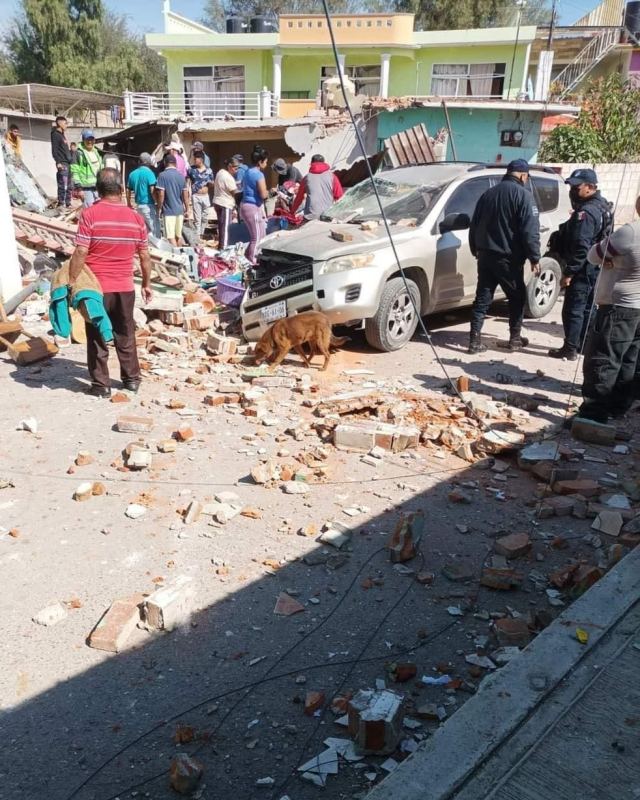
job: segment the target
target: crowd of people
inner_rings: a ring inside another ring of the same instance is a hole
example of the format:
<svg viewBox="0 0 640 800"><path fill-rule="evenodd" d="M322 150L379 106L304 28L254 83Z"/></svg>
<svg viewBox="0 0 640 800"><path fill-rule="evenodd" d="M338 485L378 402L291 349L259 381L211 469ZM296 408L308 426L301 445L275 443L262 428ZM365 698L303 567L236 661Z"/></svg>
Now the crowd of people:
<svg viewBox="0 0 640 800"><path fill-rule="evenodd" d="M57 166L58 205L69 208L73 191L80 193L85 210L81 216L72 273L89 264L101 282L116 334L115 344L125 385L136 390L140 375L134 358L132 264L136 252L146 264L147 235L164 235L173 246L181 246L184 220L192 215L196 236L203 237L211 207L216 211L219 248L228 246L231 223L242 220L247 230L249 262L255 263L256 248L266 233L266 200L287 190L289 200L282 200L292 215L301 208L304 220L316 219L344 194L338 179L321 155L313 155L307 176L280 157L271 163L277 186L267 188L269 152L257 144L246 163L242 153L227 159L216 171L201 141L193 143L188 159L177 137L172 137L159 166L148 152L140 154L138 166L129 174L126 189L127 206L122 205L121 174L118 156L98 150L92 130L84 130L77 146L66 138L67 119L59 116L51 133L52 155ZM600 193L594 169L576 169L566 180L572 212L551 236L545 250L562 268L561 286L565 291L562 310L563 344L548 351L548 357L573 361L584 354L581 416L603 424L626 413L640 392L640 220L615 228L611 203ZM513 353L527 347L529 341L522 333L527 288L524 267L529 260L531 272L539 275L542 252L538 211L529 184L530 167L524 159L516 159L508 165L504 178L480 197L470 222L469 245L478 265L476 294L472 309L468 353L477 354L487 351L480 332L498 286L505 293L509 307L509 339L498 344ZM89 336L89 365L94 395L107 396L109 387L105 350ZM19 127L13 124L4 135L5 144L19 158L23 147ZM143 294L150 296L149 274L143 269ZM635 208L640 217L640 197ZM112 231L105 240L104 230Z"/></svg>
<svg viewBox="0 0 640 800"><path fill-rule="evenodd" d="M640 392L640 220L615 229L611 203L600 194L597 173L591 169L576 169L567 179L572 212L568 219L551 235L547 251L562 267L561 285L565 290L562 314L564 340L562 346L548 351L549 357L574 361L583 353L582 403L578 415L600 424L625 415ZM469 231L470 247L478 262L478 281L471 322L469 353L476 354L487 350L481 339L482 324L496 289L500 285L508 300L510 337L502 346L513 352L522 350L529 342L521 333L527 292L523 266L528 259L533 274L540 271L541 248L539 219L532 192L527 189L530 165L519 158L509 164L503 180L483 194L477 204ZM635 210L640 216L640 197Z"/></svg>

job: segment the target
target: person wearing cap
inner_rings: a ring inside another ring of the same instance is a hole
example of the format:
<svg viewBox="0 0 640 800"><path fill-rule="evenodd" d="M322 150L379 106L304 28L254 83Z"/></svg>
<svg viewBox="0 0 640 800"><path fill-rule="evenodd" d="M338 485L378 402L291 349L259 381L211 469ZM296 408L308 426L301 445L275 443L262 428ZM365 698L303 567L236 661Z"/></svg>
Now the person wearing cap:
<svg viewBox="0 0 640 800"><path fill-rule="evenodd" d="M344 191L338 178L332 171L321 154L312 155L309 172L299 185L298 191L291 207L291 213L294 215L304 200L304 216L305 220L317 219L336 201L343 197Z"/></svg>
<svg viewBox="0 0 640 800"><path fill-rule="evenodd" d="M589 262L588 255L591 247L602 239L612 229L613 217L610 204L597 189L598 177L593 169L577 169L564 182L570 186L569 194L573 211L568 221L560 225L550 238L549 247L560 259L563 274L561 285L565 290L562 317L564 332L564 341L562 347L549 350L548 355L554 358L576 361L585 338L593 303L594 290L599 270L597 266Z"/></svg>
<svg viewBox="0 0 640 800"><path fill-rule="evenodd" d="M619 228L589 250L587 257L591 265L604 267L596 286L595 302L598 306L594 322L588 331L583 368L582 402L578 415L604 424L612 417L620 417L629 410L637 394L636 370L640 353L640 221L636 220ZM640 215L640 196L636 201L636 210Z"/></svg>
<svg viewBox="0 0 640 800"><path fill-rule="evenodd" d="M186 180L189 168L183 154L183 148L179 141L173 139L165 148L165 152L174 156L178 173Z"/></svg>
<svg viewBox="0 0 640 800"><path fill-rule="evenodd" d="M539 216L530 191L526 187L529 177L529 164L523 159L517 159L508 164L506 174L501 182L487 190L480 198L476 206L469 230L469 241L471 252L478 262L478 277L476 295L472 310L470 337L468 353L474 354L486 351L487 347L481 343L481 332L485 317L493 300L496 289L499 285L508 299L510 336L506 348L512 351L517 351L527 346L528 340L521 335L526 299L526 284L524 278L524 263L528 258L533 274L539 274L540 246Z"/></svg>
<svg viewBox="0 0 640 800"><path fill-rule="evenodd" d="M272 163L272 168L277 175L277 183L278 187L282 187L285 183L290 182L298 184L302 182L303 176L299 169L292 164L288 164L283 158L278 158Z"/></svg>
<svg viewBox="0 0 640 800"><path fill-rule="evenodd" d="M83 193L83 205L86 209L98 200L97 185L97 174L104 166L102 156L95 146L95 136L92 130L84 129L81 135L82 140L77 149L75 162L71 166L71 176L75 187L80 189Z"/></svg>
<svg viewBox="0 0 640 800"><path fill-rule="evenodd" d="M157 180L153 167L153 159L149 153L144 152L139 156L140 165L130 173L127 184L127 203L130 208L135 208L143 218L149 232L156 237L160 237L160 225L154 199L154 190Z"/></svg>
<svg viewBox="0 0 640 800"><path fill-rule="evenodd" d="M210 194L213 189L214 179L213 171L205 166L204 154L201 150L194 154L195 165L189 169L188 178L191 189L191 199L194 221L194 226L199 239L203 236L208 220L208 213L211 206Z"/></svg>
<svg viewBox="0 0 640 800"><path fill-rule="evenodd" d="M191 151L191 157L190 159L193 165L196 153L202 152L204 160L204 164L207 169L211 169L211 160L209 156L205 151L204 145L201 141L197 141L192 144Z"/></svg>

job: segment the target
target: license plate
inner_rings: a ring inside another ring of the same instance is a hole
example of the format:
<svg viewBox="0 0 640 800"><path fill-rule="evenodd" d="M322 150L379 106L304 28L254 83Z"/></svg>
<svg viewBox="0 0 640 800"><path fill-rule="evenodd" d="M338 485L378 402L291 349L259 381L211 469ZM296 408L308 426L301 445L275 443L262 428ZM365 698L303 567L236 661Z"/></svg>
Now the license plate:
<svg viewBox="0 0 640 800"><path fill-rule="evenodd" d="M286 317L287 313L286 301L283 300L265 307L261 311L262 320L265 322L270 323Z"/></svg>

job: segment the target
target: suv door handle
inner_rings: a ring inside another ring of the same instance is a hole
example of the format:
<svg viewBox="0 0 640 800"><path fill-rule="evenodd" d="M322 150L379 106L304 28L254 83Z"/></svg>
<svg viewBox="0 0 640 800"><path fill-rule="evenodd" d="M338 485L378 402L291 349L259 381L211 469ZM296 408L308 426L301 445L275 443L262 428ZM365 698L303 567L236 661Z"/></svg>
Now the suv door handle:
<svg viewBox="0 0 640 800"><path fill-rule="evenodd" d="M540 227L540 232L545 233L549 231L551 229L548 227Z"/></svg>

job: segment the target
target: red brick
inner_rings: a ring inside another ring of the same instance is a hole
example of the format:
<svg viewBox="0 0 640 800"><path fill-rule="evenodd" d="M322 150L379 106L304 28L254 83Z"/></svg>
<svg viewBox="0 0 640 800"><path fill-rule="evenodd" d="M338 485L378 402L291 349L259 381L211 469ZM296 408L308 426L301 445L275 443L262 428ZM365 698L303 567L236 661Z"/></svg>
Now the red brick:
<svg viewBox="0 0 640 800"><path fill-rule="evenodd" d="M100 620L89 636L87 644L92 648L110 652L120 652L140 619L140 613L139 606L143 599L142 595L136 595L130 598L115 601Z"/></svg>
<svg viewBox="0 0 640 800"><path fill-rule="evenodd" d="M315 712L323 707L325 702L325 694L321 691L308 691L305 698L304 711L305 715L309 716L313 716Z"/></svg>
<svg viewBox="0 0 640 800"><path fill-rule="evenodd" d="M174 438L178 441L183 442L188 442L194 438L194 433L192 429L188 426L183 426L177 430L174 434Z"/></svg>
<svg viewBox="0 0 640 800"><path fill-rule="evenodd" d="M517 588L522 584L522 574L508 568L494 568L486 567L482 572L480 582L483 586L497 590L509 590Z"/></svg>
<svg viewBox="0 0 640 800"><path fill-rule="evenodd" d="M509 646L526 647L530 639L530 634L528 626L525 620L512 618L502 618L495 621L495 630L498 642L502 646Z"/></svg>
<svg viewBox="0 0 640 800"><path fill-rule="evenodd" d="M148 432L152 430L154 425L153 419L149 417L135 416L120 416L117 421L117 427L118 431L131 433Z"/></svg>
<svg viewBox="0 0 640 800"><path fill-rule="evenodd" d="M591 565L580 565L573 576L573 584L576 589L584 592L598 581L602 577L603 573L598 567Z"/></svg>
<svg viewBox="0 0 640 800"><path fill-rule="evenodd" d="M424 523L424 516L422 512L415 512L402 517L398 522L395 530L389 542L390 560L394 563L399 563L407 561L415 557L417 553L417 547L422 535Z"/></svg>

